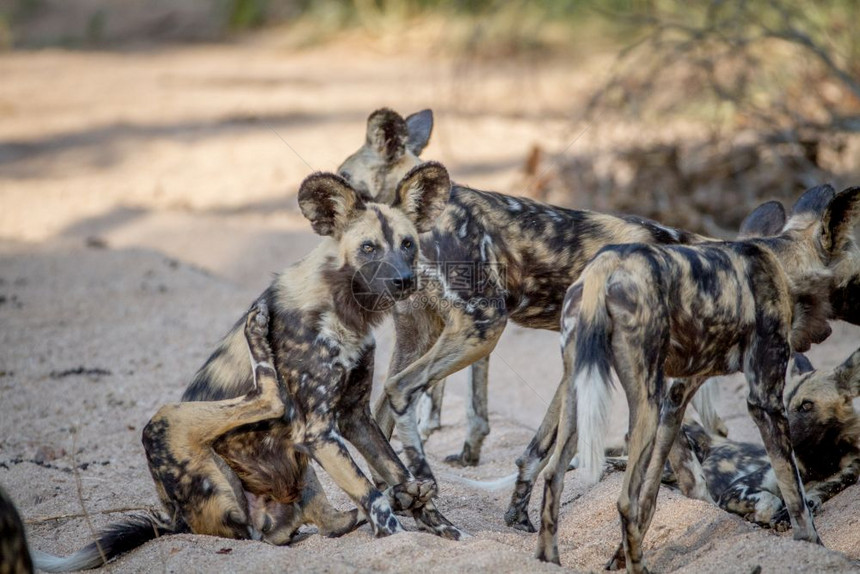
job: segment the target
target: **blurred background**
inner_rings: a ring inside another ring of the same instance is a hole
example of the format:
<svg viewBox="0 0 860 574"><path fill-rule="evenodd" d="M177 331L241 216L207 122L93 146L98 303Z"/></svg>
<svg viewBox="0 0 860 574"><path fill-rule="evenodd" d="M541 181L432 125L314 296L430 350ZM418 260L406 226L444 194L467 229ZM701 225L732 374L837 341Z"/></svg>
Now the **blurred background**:
<svg viewBox="0 0 860 574"><path fill-rule="evenodd" d="M140 430L158 406L176 399L222 336L279 271L309 252L319 241L299 212L295 196L302 179L315 170L334 170L364 142L368 114L385 105L405 115L430 107L436 115L433 136L422 157L443 162L459 184L534 197L564 206L636 213L698 232L731 238L743 217L761 201L780 198L790 205L804 188L817 184L860 185L860 3L848 0L801 1L561 0L0 0L0 482L13 494L26 518L49 516L31 530L38 549L69 552L88 534L83 521L50 519L79 511L79 497L92 511L156 501L141 447ZM471 478L490 479L507 473L540 420L561 376L557 333L508 326L491 360L490 424L482 466L468 471ZM427 442L434 470L463 445L466 371L449 379L443 413L444 428ZM479 515L472 495L451 497L452 518L471 532L499 529L508 494L500 491ZM757 433L746 412L744 379L734 376L726 381L720 411L736 437L755 440ZM833 367L858 346L860 330L840 323L829 341L809 354L816 367ZM843 534L821 530L827 544L856 558L855 506L824 514ZM186 546L205 548L214 572L241 569L262 550L252 545L228 559L216 538ZM175 552L173 542L132 555L127 570L145 571ZM377 331L376 389L385 376L393 329L387 323ZM732 531L721 531L741 546L698 564L724 564L727 555L761 557ZM534 541L505 532L499 539L530 557ZM676 548L697 548L717 535L709 525ZM606 554L616 547L617 526L606 529ZM84 488L76 487L68 469L80 464ZM463 546L464 563L472 570L474 546ZM768 533L761 546L784 558ZM346 499L326 481L330 496L342 505ZM568 488L569 503L584 492ZM593 516L592 507L568 515ZM330 557L327 543L313 547Z"/></svg>
<svg viewBox="0 0 860 574"><path fill-rule="evenodd" d="M802 189L825 180L841 185L860 180L860 2L837 0L809 3L798 0L681 2L674 0L544 1L455 0L1 0L0 5L0 183L4 198L38 191L57 180L95 215L121 203L125 223L140 210L277 209L311 169L334 169L361 141L363 120L375 107L390 106L405 114L430 106L438 125L425 156L446 162L459 183L532 196L566 206L633 212L696 231L727 237L749 210L766 198L791 199ZM37 226L5 210L2 232L37 239L70 231L63 214L41 215Z"/></svg>

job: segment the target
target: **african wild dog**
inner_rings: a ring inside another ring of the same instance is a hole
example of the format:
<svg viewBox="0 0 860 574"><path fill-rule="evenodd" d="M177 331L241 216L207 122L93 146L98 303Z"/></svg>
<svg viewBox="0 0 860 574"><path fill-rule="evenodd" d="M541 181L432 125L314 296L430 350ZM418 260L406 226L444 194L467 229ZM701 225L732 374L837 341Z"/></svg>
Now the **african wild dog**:
<svg viewBox="0 0 860 574"><path fill-rule="evenodd" d="M796 353L783 394L795 457L810 508L815 512L823 503L857 481L860 474L860 421L851 401L860 395L860 348L841 364L828 371L815 371L804 354ZM754 522L780 530L790 527L789 517L765 449L761 445L733 441L706 431L699 423L688 419L682 426L682 432L702 467L710 496L720 507ZM626 470L626 458L611 457L606 460L617 469ZM663 483L676 484L676 477L667 469L663 476Z"/></svg>
<svg viewBox="0 0 860 574"><path fill-rule="evenodd" d="M510 503L505 515L506 525L528 532L536 532L528 513L528 509L535 482L548 461L555 447L563 386L563 380L555 394L536 433L516 462L518 469ZM671 466L678 469L678 487L687 496L711 502L706 486L702 469L692 452L679 447L672 450L669 456ZM786 221L785 209L779 202L767 202L748 215L739 228L738 239L773 236L780 233ZM706 429L715 434L727 436L727 429L713 407L716 381L710 381L702 386L691 401Z"/></svg>
<svg viewBox="0 0 860 574"><path fill-rule="evenodd" d="M624 242L683 244L704 241L708 238L663 226L635 216L622 217L550 206L536 201L454 185L448 205L428 232L421 236L422 255L419 266L424 283L419 293L396 306L395 325L397 340L384 393L373 411L387 437L396 425L411 471L419 478L436 484L424 454L413 406L418 396L448 375L474 363L468 437L461 453L448 458L449 463L477 464L481 445L488 431L486 404L486 357L492 351L509 318L524 326L557 330L564 291L598 250L608 244ZM339 170L357 187L379 198L385 190L378 188L387 163L378 156L371 163L355 159ZM400 123L400 128L389 127L381 132L395 135L393 156L419 161L408 149L409 125L393 112L385 111L387 121ZM353 158L370 153L367 143ZM374 141L372 121L367 141Z"/></svg>
<svg viewBox="0 0 860 574"><path fill-rule="evenodd" d="M27 543L25 529L20 516L15 506L2 487L0 487L0 574L30 574L33 570L33 566Z"/></svg>
<svg viewBox="0 0 860 574"><path fill-rule="evenodd" d="M417 237L445 206L450 186L447 173L440 164L426 163L408 172L397 188L395 206L365 202L347 182L333 174L315 174L304 180L298 195L300 209L323 240L312 252L278 276L245 322L238 322L195 376L179 404L163 407L144 429L143 441L152 474L170 517L132 517L104 534L101 547L110 557L163 533L180 530L238 538L260 538L284 544L302 523L315 522L324 533L339 534L356 526L358 512L338 513L328 503L307 460L311 455L353 500L378 537L403 530L392 509L409 510L421 527L452 539L462 536L434 507L430 485L411 477L371 417L369 405L375 344L370 330L386 316L395 301L406 297L416 288L413 267L418 254ZM99 565L103 561L95 543L69 558L42 561L56 569ZM349 440L391 487L384 493L373 487L350 456L344 439Z"/></svg>
<svg viewBox="0 0 860 574"><path fill-rule="evenodd" d="M611 568L625 563L629 572L644 572L642 541L653 515L660 480L669 451L677 443L684 410L691 396L707 377L744 371L749 385L748 408L761 433L797 539L820 543L795 462L782 397L790 351L802 351L829 336L830 296L833 283L831 263L856 254L852 226L860 205L860 187L835 194L829 185L807 191L798 202L780 236L687 246L623 245L606 247L592 260L566 294L561 326L565 368L555 452L546 472L537 558L559 563L556 535L559 506L565 469L578 448L581 472L590 481L598 480L602 471L611 369L616 372L630 405L629 462L618 504L624 543L610 563ZM664 376L685 378L665 383Z"/></svg>

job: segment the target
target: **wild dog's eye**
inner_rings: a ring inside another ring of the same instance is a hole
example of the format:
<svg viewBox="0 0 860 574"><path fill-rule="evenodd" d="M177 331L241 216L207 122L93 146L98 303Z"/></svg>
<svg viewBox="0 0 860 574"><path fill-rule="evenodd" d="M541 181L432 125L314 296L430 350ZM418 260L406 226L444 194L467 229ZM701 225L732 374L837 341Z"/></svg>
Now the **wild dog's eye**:
<svg viewBox="0 0 860 574"><path fill-rule="evenodd" d="M361 249L363 253L367 254L371 254L375 252L376 248L375 244L371 242L366 242L361 245Z"/></svg>
<svg viewBox="0 0 860 574"><path fill-rule="evenodd" d="M410 238L404 238L400 246L404 249L410 249L413 247L414 243L412 239Z"/></svg>
<svg viewBox="0 0 860 574"><path fill-rule="evenodd" d="M798 410L805 412L809 412L813 409L814 405L813 401L808 400L804 400L800 405Z"/></svg>

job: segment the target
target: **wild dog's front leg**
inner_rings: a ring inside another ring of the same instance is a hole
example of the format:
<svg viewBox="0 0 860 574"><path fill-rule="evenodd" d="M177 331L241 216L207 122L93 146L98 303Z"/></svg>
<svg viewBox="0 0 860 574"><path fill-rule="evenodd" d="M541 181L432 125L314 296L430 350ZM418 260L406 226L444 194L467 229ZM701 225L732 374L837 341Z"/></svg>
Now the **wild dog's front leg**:
<svg viewBox="0 0 860 574"><path fill-rule="evenodd" d="M771 330L761 336L757 336L747 354L745 370L749 386L748 409L759 429L793 526L794 538L821 544L805 496L790 440L789 427L783 402L783 390L789 354L788 342L776 340ZM760 322L767 323L767 316Z"/></svg>
<svg viewBox="0 0 860 574"><path fill-rule="evenodd" d="M384 536L403 531L402 526L394 514L386 496L372 485L363 474L350 455L345 444L338 433L334 421L309 416L306 434L306 444L312 456L332 478L335 482L355 503L363 512L367 518L375 536Z"/></svg>
<svg viewBox="0 0 860 574"><path fill-rule="evenodd" d="M369 409L369 399L372 386L374 352L370 348L351 372L342 396L339 424L346 439L350 441L368 462L374 471L389 487L387 491L395 510L410 510L421 528L446 538L458 540L464 537L465 533L459 530L438 511L429 499L435 492L436 484L430 480L413 478L396 454L371 415Z"/></svg>
<svg viewBox="0 0 860 574"><path fill-rule="evenodd" d="M414 404L417 395L431 383L454 373L491 352L503 330L504 320L494 322L493 326L482 325L480 329L476 328L473 316L456 310L449 314L448 321L441 335L430 350L402 371L387 381L385 388L387 399L394 416L398 436L403 445L410 469L417 478L434 480L425 456L416 422Z"/></svg>
<svg viewBox="0 0 860 574"><path fill-rule="evenodd" d="M435 485L430 481L416 481L401 461L371 415L369 409L369 399L372 387L374 362L374 347L366 351L352 370L343 391L338 419L339 426L345 438L352 443L369 464L380 488L391 487L392 501L396 510L407 510L418 506L431 495Z"/></svg>
<svg viewBox="0 0 860 574"><path fill-rule="evenodd" d="M435 384L428 392L423 395L419 403L418 420L419 430L422 440L426 442L433 433L441 428L441 410L444 397L444 392L446 380L442 379Z"/></svg>
<svg viewBox="0 0 860 574"><path fill-rule="evenodd" d="M460 453L446 457L445 462L459 466L477 466L479 462L481 449L485 437L489 434L488 405L488 391L489 355L472 362L470 370L467 404L467 417L468 427L466 440Z"/></svg>
<svg viewBox="0 0 860 574"><path fill-rule="evenodd" d="M807 497L813 510L817 509L822 504L848 487L857 483L860 476L860 458L855 458L845 465L835 474L823 480L815 482L809 485L807 492Z"/></svg>

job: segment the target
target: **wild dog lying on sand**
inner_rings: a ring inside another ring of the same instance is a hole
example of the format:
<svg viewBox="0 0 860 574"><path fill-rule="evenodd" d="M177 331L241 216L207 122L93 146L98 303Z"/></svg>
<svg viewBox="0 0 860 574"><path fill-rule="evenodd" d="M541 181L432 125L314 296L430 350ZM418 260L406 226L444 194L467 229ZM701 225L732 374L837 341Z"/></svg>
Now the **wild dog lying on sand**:
<svg viewBox="0 0 860 574"><path fill-rule="evenodd" d="M340 176L317 173L304 180L298 195L300 209L318 234L326 237L315 250L276 278L246 322L237 324L194 377L180 404L163 407L144 429L143 438L150 468L169 517L132 517L109 530L100 538L101 551L109 558L165 532L185 531L239 538L260 538L284 544L303 522L317 523L323 533L342 534L357 525L357 512L339 513L330 507L307 461L311 455L356 504L377 537L403 530L391 508L411 511L421 527L452 539L463 535L433 507L430 485L413 479L371 417L369 405L375 345L370 329L384 318L396 300L407 297L415 288L414 266L418 253L417 237L445 206L450 186L447 173L440 164L428 163L409 171L397 188L396 207L366 202ZM40 560L39 567L58 569L93 567L103 562L96 543L67 559ZM350 456L344 439L349 440L390 487L385 494L373 487Z"/></svg>
<svg viewBox="0 0 860 574"><path fill-rule="evenodd" d="M29 574L34 570L27 544L25 529L17 509L2 487L0 487L0 574Z"/></svg>
<svg viewBox="0 0 860 574"><path fill-rule="evenodd" d="M506 525L528 532L536 532L528 514L528 509L534 485L553 451L557 434L559 413L564 380L557 390L534 437L516 461L518 469L510 503L505 515ZM678 470L678 487L687 496L712 502L708 493L703 472L697 460L691 451L679 447L672 450L669 456L672 467ZM774 236L780 233L786 222L785 211L781 203L773 201L759 206L741 224L737 239ZM727 430L713 407L716 380L703 385L693 396L692 403L708 432L727 437Z"/></svg>
<svg viewBox="0 0 860 574"><path fill-rule="evenodd" d="M384 393L373 411L387 437L396 425L411 471L420 479L433 481L416 424L414 404L419 396L448 375L485 358L492 351L509 318L524 326L557 330L564 291L595 253L607 244L629 242L681 244L705 241L709 238L673 229L633 216L621 217L554 207L528 199L453 185L448 207L437 217L431 229L421 236L422 254L419 265L424 284L418 294L396 306L395 323L397 340ZM410 144L412 133L408 122L390 110L376 111L369 120L367 143L338 170L354 185L379 198L384 196L383 182L391 164L384 158L397 157L395 164L420 161ZM476 464L483 439L488 432L486 405L486 361L473 366L469 435L461 453L448 459L461 464ZM387 140L373 134L388 134ZM428 138L430 129L422 132Z"/></svg>
<svg viewBox="0 0 860 574"><path fill-rule="evenodd" d="M823 503L857 481L860 474L860 421L851 401L860 395L860 348L843 363L831 370L815 370L804 355L796 353L783 394L795 457L810 508L815 512ZM780 530L790 527L789 517L765 449L761 445L733 441L706 431L699 423L689 420L683 423L682 432L702 467L709 493L721 508L744 517L753 522ZM611 457L606 460L616 469L626 470L627 458ZM677 482L674 473L664 471L663 482L669 484Z"/></svg>
<svg viewBox="0 0 860 574"><path fill-rule="evenodd" d="M580 470L591 482L599 479L603 465L611 369L615 370L630 405L629 462L618 504L624 544L609 565L616 568L625 562L629 572L644 572L642 541L653 515L658 487L669 451L678 440L685 405L706 377L743 371L749 383L748 408L761 433L797 539L820 543L794 459L782 395L790 351L801 351L829 336L830 293L833 282L831 263L856 254L852 226L860 205L860 187L835 194L828 185L804 193L780 236L689 246L626 245L606 247L592 260L566 294L561 327L565 367L556 450L546 472L537 558L559 563L556 535L560 498L568 462L579 449ZM666 384L663 377L686 377Z"/></svg>

